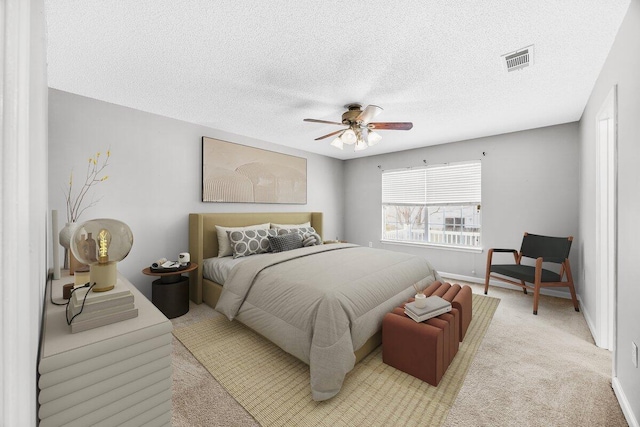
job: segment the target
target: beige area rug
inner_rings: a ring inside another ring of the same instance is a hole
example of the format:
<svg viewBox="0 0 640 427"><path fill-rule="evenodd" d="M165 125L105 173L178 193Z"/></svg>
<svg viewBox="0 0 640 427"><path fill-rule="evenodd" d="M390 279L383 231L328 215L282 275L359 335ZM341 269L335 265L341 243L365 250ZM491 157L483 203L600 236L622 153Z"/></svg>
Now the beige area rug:
<svg viewBox="0 0 640 427"><path fill-rule="evenodd" d="M473 294L473 318L464 342L437 388L382 363L381 347L377 349L354 368L348 375L339 394L328 401L316 402L311 399L308 366L237 322L230 322L220 316L174 330L174 334L242 406L263 426L306 426L401 425L405 426L420 425L438 426L443 423L461 387L470 364L498 306L499 299Z"/></svg>

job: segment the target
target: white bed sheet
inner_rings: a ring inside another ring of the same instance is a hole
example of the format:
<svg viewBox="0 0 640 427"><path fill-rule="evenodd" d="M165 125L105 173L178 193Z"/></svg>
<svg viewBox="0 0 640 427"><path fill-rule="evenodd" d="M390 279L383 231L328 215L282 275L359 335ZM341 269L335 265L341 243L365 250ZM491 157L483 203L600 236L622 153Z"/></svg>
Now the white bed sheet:
<svg viewBox="0 0 640 427"><path fill-rule="evenodd" d="M205 259L203 261L203 277L209 280L211 280L223 286L229 274L229 273L234 266L242 262L247 260L248 257L242 257L234 259L231 255L224 257L216 257ZM268 254L259 254L253 255L249 258L268 256Z"/></svg>

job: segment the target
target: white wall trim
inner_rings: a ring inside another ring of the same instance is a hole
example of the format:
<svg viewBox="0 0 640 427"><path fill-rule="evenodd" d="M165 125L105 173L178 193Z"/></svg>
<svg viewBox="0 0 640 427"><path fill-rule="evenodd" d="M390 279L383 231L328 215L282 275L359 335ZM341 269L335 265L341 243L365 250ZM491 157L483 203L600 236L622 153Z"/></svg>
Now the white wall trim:
<svg viewBox="0 0 640 427"><path fill-rule="evenodd" d="M46 246L47 166L47 97L44 5L43 0L5 0L0 5L0 66L2 70L0 77L0 131L2 138L1 152L0 185L0 284L0 405L0 426L36 426L37 392L36 377L40 326L46 271Z"/></svg>
<svg viewBox="0 0 640 427"><path fill-rule="evenodd" d="M596 163L596 191L595 204L596 220L595 224L596 232L595 248L596 252L595 272L597 295L596 323L597 327L596 344L600 347L614 351L615 324L616 272L616 230L617 204L616 189L617 163L616 159L617 145L617 85L613 85L595 118L596 151L595 155ZM605 124L604 135L601 126Z"/></svg>
<svg viewBox="0 0 640 427"><path fill-rule="evenodd" d="M624 415L630 427L640 427L640 423L638 421L635 417L630 404L619 381L617 377L612 379L612 387L618 400Z"/></svg>
<svg viewBox="0 0 640 427"><path fill-rule="evenodd" d="M577 297L580 303L580 305L581 311L589 329L592 337L594 339L594 343L595 343L597 334L595 323L592 318L592 317L584 304L582 304L581 296L579 294Z"/></svg>

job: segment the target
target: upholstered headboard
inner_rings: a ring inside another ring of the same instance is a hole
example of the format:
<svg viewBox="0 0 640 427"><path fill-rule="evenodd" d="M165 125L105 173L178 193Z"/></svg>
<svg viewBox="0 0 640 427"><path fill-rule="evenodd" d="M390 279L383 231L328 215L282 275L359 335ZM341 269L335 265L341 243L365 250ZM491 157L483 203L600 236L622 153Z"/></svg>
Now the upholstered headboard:
<svg viewBox="0 0 640 427"><path fill-rule="evenodd" d="M202 259L216 257L218 253L218 241L215 226L237 227L263 223L294 224L304 223L309 221L318 234L322 237L323 233L323 220L321 212L273 212L269 213L189 213L189 249L191 261L198 264L198 268L190 273L190 299L199 304L202 302Z"/></svg>

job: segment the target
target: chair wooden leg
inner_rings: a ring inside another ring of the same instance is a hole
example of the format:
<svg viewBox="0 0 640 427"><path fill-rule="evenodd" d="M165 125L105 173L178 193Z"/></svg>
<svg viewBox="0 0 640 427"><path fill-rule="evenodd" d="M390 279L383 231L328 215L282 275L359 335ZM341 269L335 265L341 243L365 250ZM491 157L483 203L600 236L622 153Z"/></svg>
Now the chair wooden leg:
<svg viewBox="0 0 640 427"><path fill-rule="evenodd" d="M523 291L525 295L528 294L527 289L525 286L525 282L523 281L521 281L523 289Z"/></svg>
<svg viewBox="0 0 640 427"><path fill-rule="evenodd" d="M575 311L577 312L581 311L579 310L579 306L573 284L572 282L569 286L569 288L571 295Z"/></svg>
<svg viewBox="0 0 640 427"><path fill-rule="evenodd" d="M575 290L572 277L572 273L570 268L570 264L568 259L567 258L563 264L564 272L565 272L567 277L568 285L572 299L573 304L576 312L579 312L579 305L577 299Z"/></svg>
<svg viewBox="0 0 640 427"><path fill-rule="evenodd" d="M539 299L540 285L538 284L535 285L534 293L533 312L534 315L537 315Z"/></svg>
<svg viewBox="0 0 640 427"><path fill-rule="evenodd" d="M542 275L542 268L543 260L541 257L536 259L535 277L534 284L534 298L533 315L537 315L538 306Z"/></svg>
<svg viewBox="0 0 640 427"><path fill-rule="evenodd" d="M487 295L488 291L490 277L491 269L491 263L492 259L493 249L489 249L487 256L486 271L485 277L485 281L484 294Z"/></svg>

